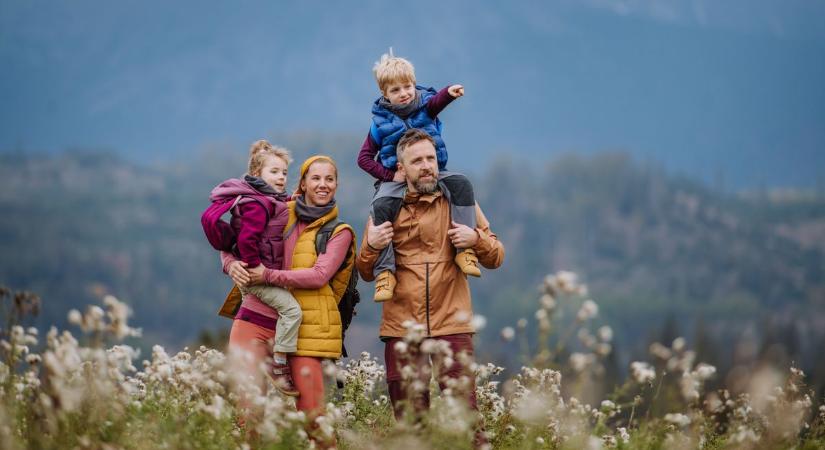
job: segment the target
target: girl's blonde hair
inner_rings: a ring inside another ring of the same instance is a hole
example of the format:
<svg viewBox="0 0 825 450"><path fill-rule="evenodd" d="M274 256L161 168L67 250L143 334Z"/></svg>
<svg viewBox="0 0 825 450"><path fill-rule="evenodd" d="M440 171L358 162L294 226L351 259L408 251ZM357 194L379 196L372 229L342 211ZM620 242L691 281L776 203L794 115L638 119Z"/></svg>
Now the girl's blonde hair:
<svg viewBox="0 0 825 450"><path fill-rule="evenodd" d="M274 146L265 140L258 140L251 145L249 154L248 171L249 175L256 176L260 176L266 156L275 156L284 160L289 165L292 161L290 153L285 147Z"/></svg>
<svg viewBox="0 0 825 450"><path fill-rule="evenodd" d="M390 53L383 54L378 62L376 62L373 68L373 72L381 92L384 93L389 84L396 82L401 82L408 81L415 85L416 81L414 67L409 61L403 58L394 56L390 49Z"/></svg>

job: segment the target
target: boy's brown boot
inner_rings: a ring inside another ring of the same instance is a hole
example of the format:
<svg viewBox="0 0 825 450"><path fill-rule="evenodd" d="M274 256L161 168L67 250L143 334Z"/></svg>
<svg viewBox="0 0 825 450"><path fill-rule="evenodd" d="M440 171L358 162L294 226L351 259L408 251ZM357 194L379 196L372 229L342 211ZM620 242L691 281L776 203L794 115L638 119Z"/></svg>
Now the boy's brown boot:
<svg viewBox="0 0 825 450"><path fill-rule="evenodd" d="M281 364L271 361L269 364L268 374L276 389L284 395L294 397L298 397L300 394L295 385L291 374L291 370L289 364Z"/></svg>
<svg viewBox="0 0 825 450"><path fill-rule="evenodd" d="M392 299L397 281L395 276L391 271L387 270L380 273L377 277L375 283L375 291L374 302L383 302Z"/></svg>
<svg viewBox="0 0 825 450"><path fill-rule="evenodd" d="M473 249L468 248L456 254L454 261L458 265L462 272L470 276L480 277L481 273L479 268L477 255Z"/></svg>

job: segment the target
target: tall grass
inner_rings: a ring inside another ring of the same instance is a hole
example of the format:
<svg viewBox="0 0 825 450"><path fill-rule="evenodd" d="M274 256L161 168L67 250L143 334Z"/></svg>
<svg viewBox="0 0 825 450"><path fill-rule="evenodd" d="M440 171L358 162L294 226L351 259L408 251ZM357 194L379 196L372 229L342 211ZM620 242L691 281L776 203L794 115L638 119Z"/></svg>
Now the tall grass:
<svg viewBox="0 0 825 450"><path fill-rule="evenodd" d="M652 449L691 448L825 448L825 412L804 385L805 376L799 369L756 368L744 378L725 382L738 390L706 391L704 382L717 376L715 367L698 361L683 339L651 345L651 361L632 361L625 384L603 393L599 383L611 352L612 330L606 326L592 329L599 308L573 273L562 272L546 277L533 322L523 320L501 331L501 336L526 362L518 373L505 378L503 368L490 363L480 364L426 337L420 324L408 323L409 333L397 349L410 354L426 354L435 361L458 361L469 366L474 379L452 380L444 391L437 389L438 364L427 385L410 365L402 370L412 393L431 390L432 406L424 416L409 415L397 422L387 396L383 366L367 352L345 363L326 363L324 371L329 380L328 401L323 414L310 416L295 410L293 402L238 368L248 364L247 355L227 354L203 347L171 355L158 345L142 363L136 349L121 342L139 337L141 331L129 325L130 308L110 295L103 299L103 307L91 306L84 312L69 311L69 322L80 328L79 336L52 328L43 337L37 329L24 327L27 319L42 307L36 296L2 289L0 295L6 324L0 331L0 448L155 449L285 449L333 446L350 449L468 449L482 432L488 447L505 449L588 448ZM474 380L479 411L469 411L461 393ZM468 319L481 328L485 321L479 316Z"/></svg>

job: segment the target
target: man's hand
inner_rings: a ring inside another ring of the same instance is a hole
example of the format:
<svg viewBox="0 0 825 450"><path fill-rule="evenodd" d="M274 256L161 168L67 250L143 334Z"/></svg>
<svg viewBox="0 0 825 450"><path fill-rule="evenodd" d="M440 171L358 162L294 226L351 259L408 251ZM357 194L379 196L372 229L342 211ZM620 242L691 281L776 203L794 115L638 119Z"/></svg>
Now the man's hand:
<svg viewBox="0 0 825 450"><path fill-rule="evenodd" d="M388 221L376 226L373 223L372 217L369 217L367 227L367 242L369 246L376 250L381 250L387 247L392 240L393 236L393 230L392 223Z"/></svg>
<svg viewBox="0 0 825 450"><path fill-rule="evenodd" d="M448 231L448 235L454 247L461 249L471 248L475 246L478 241L479 236L476 230L465 225L456 223L457 222L451 221L451 227Z"/></svg>
<svg viewBox="0 0 825 450"><path fill-rule="evenodd" d="M405 174L401 171L399 170L394 173L393 180L391 181L398 182L405 182L406 180Z"/></svg>
<svg viewBox="0 0 825 450"><path fill-rule="evenodd" d="M247 265L248 264L244 262L239 260L231 263L228 268L228 273L234 283L241 287L245 287L250 281L250 277L249 273L246 269Z"/></svg>
<svg viewBox="0 0 825 450"><path fill-rule="evenodd" d="M448 87L448 92L453 98L457 98L463 96L464 94L464 89L463 85L457 84L456 85L452 85Z"/></svg>
<svg viewBox="0 0 825 450"><path fill-rule="evenodd" d="M248 269L249 274L250 278L249 285L255 285L264 284L264 271L265 269L263 265L259 265L254 268Z"/></svg>

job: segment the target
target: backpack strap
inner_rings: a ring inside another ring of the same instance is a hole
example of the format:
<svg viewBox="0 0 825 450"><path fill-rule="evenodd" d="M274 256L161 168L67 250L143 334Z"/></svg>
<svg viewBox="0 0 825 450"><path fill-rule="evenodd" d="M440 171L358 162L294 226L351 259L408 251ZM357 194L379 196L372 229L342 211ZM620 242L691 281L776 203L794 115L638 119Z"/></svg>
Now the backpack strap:
<svg viewBox="0 0 825 450"><path fill-rule="evenodd" d="M351 228L348 224L338 219L325 223L319 230L316 235L316 254L320 255L326 252L328 241L335 233L339 226L345 226ZM346 267L353 250L351 245L348 249L341 266L336 272L341 270ZM353 233L353 239L354 237L354 231Z"/></svg>
<svg viewBox="0 0 825 450"><path fill-rule="evenodd" d="M259 195L254 195L242 194L237 196L233 204L229 209L231 210L240 205L241 201L245 199L256 202L262 206L265 212L266 216L266 221L268 222L275 210L275 204L269 200L265 196Z"/></svg>
<svg viewBox="0 0 825 450"><path fill-rule="evenodd" d="M338 225L344 223L337 219L326 223L317 231L315 242L317 255L320 255L326 252L328 242Z"/></svg>

